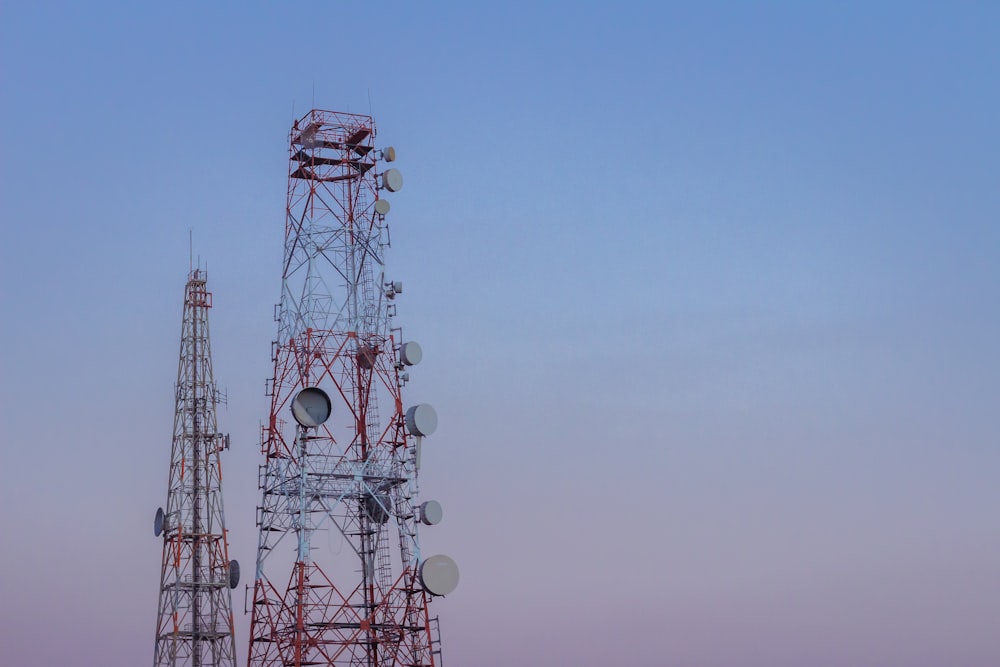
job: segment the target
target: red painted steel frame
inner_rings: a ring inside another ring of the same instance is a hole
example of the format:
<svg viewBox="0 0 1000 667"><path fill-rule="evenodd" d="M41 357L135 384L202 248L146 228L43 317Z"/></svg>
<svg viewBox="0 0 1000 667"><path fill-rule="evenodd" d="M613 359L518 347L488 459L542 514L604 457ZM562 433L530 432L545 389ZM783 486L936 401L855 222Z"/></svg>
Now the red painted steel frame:
<svg viewBox="0 0 1000 667"><path fill-rule="evenodd" d="M278 312L279 336L273 348L273 375L267 386L271 399L269 419L262 429L262 502L257 519L260 532L258 566L253 589L249 665L435 665L427 595L418 584L415 515L408 484L415 481L413 438L406 433L401 392L398 330L390 326L392 307L383 290L381 248L386 244L383 217L373 210L379 191L373 120L367 116L313 110L295 123L291 132L282 299ZM335 405L334 418L314 431L288 424L284 418L296 393L309 386L323 387ZM311 546L313 532L336 526L352 547L338 559ZM272 553L287 554L296 539L300 545L290 571L273 571ZM344 559L359 558L357 576L345 575ZM391 557L387 545L392 530L399 541L399 554ZM379 405L390 411L380 418ZM339 280L341 292L331 288Z"/></svg>

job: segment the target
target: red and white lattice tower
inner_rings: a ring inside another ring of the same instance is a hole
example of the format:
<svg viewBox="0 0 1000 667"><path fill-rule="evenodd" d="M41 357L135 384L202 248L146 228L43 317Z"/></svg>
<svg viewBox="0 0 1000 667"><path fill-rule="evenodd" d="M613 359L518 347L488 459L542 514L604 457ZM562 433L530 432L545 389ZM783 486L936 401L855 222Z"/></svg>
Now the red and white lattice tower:
<svg viewBox="0 0 1000 667"><path fill-rule="evenodd" d="M217 431L216 409L220 396L214 381L210 348L208 312L212 305L212 294L206 290L206 272L193 268L186 283L178 374L175 390L175 415L166 509L158 508L154 521L154 533L163 538L161 577L153 663L155 667L201 666L234 666L236 661L231 594L239 579L239 566L229 558L221 489L222 475L219 452L228 447L229 437Z"/></svg>
<svg viewBox="0 0 1000 667"><path fill-rule="evenodd" d="M403 340L394 321L396 299L403 284L385 279L384 252L389 243L385 218L389 208L383 192L395 192L403 185L399 170L379 166L396 158L393 148L376 149L374 120L368 116L313 110L292 125L281 300L276 310L278 337L272 347L274 372L266 387L271 400L269 420L262 428L261 502L257 514L259 541L252 601L249 665L439 666L440 634L427 606L432 596L450 593L457 585L458 569L448 556L421 556L417 524L433 525L441 519L440 504L418 501L417 480L422 440L436 428L435 410L425 403L405 409L400 389L408 379L406 368L420 361L420 346Z"/></svg>

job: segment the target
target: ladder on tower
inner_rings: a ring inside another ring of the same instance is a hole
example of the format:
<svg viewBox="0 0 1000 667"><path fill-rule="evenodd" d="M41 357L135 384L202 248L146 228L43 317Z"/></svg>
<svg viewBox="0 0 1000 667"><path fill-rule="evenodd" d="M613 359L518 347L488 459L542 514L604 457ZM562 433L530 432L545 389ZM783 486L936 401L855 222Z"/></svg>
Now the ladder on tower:
<svg viewBox="0 0 1000 667"><path fill-rule="evenodd" d="M443 667L443 662L441 644L441 637L439 619L439 615L429 619L429 624L431 639L430 651L433 663L438 667Z"/></svg>

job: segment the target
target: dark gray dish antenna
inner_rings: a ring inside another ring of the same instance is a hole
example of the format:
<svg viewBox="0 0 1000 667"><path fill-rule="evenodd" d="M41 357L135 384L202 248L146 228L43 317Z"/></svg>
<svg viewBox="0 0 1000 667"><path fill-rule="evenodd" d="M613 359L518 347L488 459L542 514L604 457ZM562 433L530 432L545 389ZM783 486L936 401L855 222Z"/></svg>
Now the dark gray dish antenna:
<svg viewBox="0 0 1000 667"><path fill-rule="evenodd" d="M387 522L390 514L390 499L388 495L368 495L365 499L365 510L370 520L379 524L383 524Z"/></svg>
<svg viewBox="0 0 1000 667"><path fill-rule="evenodd" d="M234 559L229 562L229 580L228 584L230 589L235 589L239 582L240 576L240 569L238 561Z"/></svg>
<svg viewBox="0 0 1000 667"><path fill-rule="evenodd" d="M306 428L315 428L326 422L332 412L332 404L328 395L322 390L316 387L308 387L299 392L293 400L291 407L293 416L297 423Z"/></svg>
<svg viewBox="0 0 1000 667"><path fill-rule="evenodd" d="M154 535L158 538L163 532L165 520L165 515L162 507L158 508L154 517Z"/></svg>

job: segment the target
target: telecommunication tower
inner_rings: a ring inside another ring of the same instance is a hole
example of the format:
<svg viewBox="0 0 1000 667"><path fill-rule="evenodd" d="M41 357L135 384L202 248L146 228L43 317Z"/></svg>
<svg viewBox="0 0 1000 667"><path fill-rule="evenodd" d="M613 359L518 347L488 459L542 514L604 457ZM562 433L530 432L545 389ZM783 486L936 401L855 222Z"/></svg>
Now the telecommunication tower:
<svg viewBox="0 0 1000 667"><path fill-rule="evenodd" d="M238 585L239 563L229 560L221 490L222 472L219 453L229 447L229 437L217 431L216 408L221 396L214 382L210 348L208 312L212 305L212 294L206 290L207 275L203 269L192 269L186 282L178 375L175 387L175 415L166 509L158 508L154 520L154 534L163 538L161 576L154 651L154 666L235 666L235 641L230 589Z"/></svg>
<svg viewBox="0 0 1000 667"><path fill-rule="evenodd" d="M249 665L440 666L440 630L428 611L431 596L449 594L458 583L458 566L446 555L425 557L420 553L417 525L435 525L442 517L437 501L418 502L417 480L423 439L436 429L437 415L427 403L404 408L401 389L408 379L407 368L421 361L420 345L403 341L393 318L402 283L385 279L384 254L390 240L385 219L390 204L381 194L400 190L403 176L393 167L380 172L380 165L395 160L394 148L375 149L375 128L372 117L314 109L294 123L291 131L281 299L275 311L279 337L272 345L273 376L267 383L271 414L262 429L259 480L262 498L257 510L259 541L252 597Z"/></svg>

